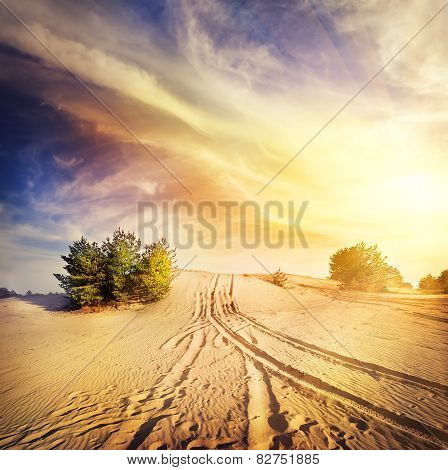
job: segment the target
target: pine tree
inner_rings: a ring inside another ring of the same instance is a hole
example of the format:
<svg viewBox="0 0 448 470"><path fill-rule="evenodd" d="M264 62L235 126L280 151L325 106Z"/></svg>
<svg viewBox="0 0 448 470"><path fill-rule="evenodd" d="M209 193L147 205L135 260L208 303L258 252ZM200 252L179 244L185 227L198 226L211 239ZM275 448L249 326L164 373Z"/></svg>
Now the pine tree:
<svg viewBox="0 0 448 470"><path fill-rule="evenodd" d="M69 255L60 257L67 263L64 267L68 274L54 274L60 285L71 299L77 304L82 306L87 305L98 305L103 299L102 293L104 280L104 258L101 250L97 243L89 243L84 236L80 240L74 242L72 246L69 246Z"/></svg>
<svg viewBox="0 0 448 470"><path fill-rule="evenodd" d="M102 246L102 250L105 261L105 290L104 295L107 300L126 301L131 300L135 294L135 288L136 276L140 262L140 252L141 243L134 233L129 232L125 233L121 228L114 232L112 239L108 237Z"/></svg>

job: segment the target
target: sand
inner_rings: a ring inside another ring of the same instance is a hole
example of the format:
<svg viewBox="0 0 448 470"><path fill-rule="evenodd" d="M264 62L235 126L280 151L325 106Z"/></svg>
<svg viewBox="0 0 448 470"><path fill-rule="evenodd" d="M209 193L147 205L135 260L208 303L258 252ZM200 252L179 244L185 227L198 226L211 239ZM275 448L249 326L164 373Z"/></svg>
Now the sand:
<svg viewBox="0 0 448 470"><path fill-rule="evenodd" d="M6 299L0 300L0 448L29 449L390 449L448 448L448 295L370 294L340 291L336 282L290 275L291 289L286 291L255 276L184 272L176 279L170 296L158 303L124 310L85 314L64 312L62 295Z"/></svg>

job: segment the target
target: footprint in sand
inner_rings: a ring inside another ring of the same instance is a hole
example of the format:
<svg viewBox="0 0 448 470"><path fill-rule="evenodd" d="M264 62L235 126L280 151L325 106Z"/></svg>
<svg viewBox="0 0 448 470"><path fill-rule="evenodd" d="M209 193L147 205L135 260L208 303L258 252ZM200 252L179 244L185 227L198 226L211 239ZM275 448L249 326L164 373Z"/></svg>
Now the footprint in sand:
<svg viewBox="0 0 448 470"><path fill-rule="evenodd" d="M350 423L355 425L357 429L363 432L365 432L369 427L367 423L367 422L362 419L351 416L350 415L349 420Z"/></svg>
<svg viewBox="0 0 448 470"><path fill-rule="evenodd" d="M330 438L328 441L328 446L330 447L330 442L331 440L334 446L330 448L336 449L341 448L347 450L351 449L347 444L347 440L353 439L353 436L347 436L345 431L340 430L337 426L331 424L330 429Z"/></svg>
<svg viewBox="0 0 448 470"><path fill-rule="evenodd" d="M305 423L299 426L299 430L303 432L304 432L304 434L308 435L312 426L314 426L318 425L318 422L315 420L311 421L311 418L305 418Z"/></svg>

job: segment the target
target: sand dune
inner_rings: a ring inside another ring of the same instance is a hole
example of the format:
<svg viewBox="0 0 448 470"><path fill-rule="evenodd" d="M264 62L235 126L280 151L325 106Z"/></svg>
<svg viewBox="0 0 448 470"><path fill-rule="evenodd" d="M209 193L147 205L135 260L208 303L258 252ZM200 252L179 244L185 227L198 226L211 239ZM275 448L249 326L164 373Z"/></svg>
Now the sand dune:
<svg viewBox="0 0 448 470"><path fill-rule="evenodd" d="M0 300L1 344L0 381L0 448L40 448L189 449L202 448L307 449L448 448L448 361L448 296L425 296L398 294L366 294L340 291L334 282L291 275L292 290L286 291L253 276L184 272L177 278L171 294L161 302L133 309L89 314L60 312L61 297Z"/></svg>

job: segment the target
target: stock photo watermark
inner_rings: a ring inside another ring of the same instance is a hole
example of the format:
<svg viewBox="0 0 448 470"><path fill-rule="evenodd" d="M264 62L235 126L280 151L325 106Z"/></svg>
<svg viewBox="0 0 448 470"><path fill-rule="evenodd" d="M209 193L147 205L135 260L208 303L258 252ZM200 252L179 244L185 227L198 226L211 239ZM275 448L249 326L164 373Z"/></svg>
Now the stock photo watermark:
<svg viewBox="0 0 448 470"><path fill-rule="evenodd" d="M189 201L164 201L158 202L142 200L138 202L138 231L140 240L145 244L161 238L169 239L178 249L188 249L194 246L203 249L211 249L221 246L226 249L238 247L249 249L266 248L273 249L284 248L309 247L302 225L309 201L292 201L282 202L273 200L262 203L255 201L209 201L205 200L194 203Z"/></svg>

